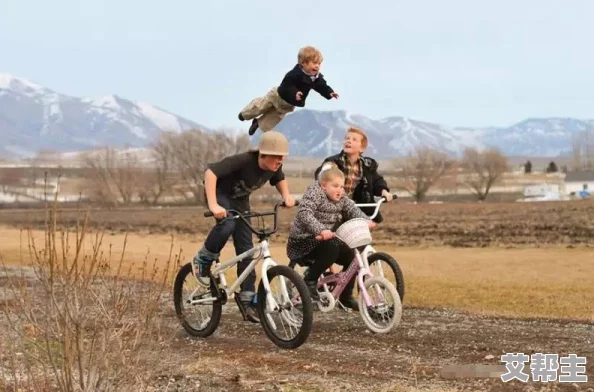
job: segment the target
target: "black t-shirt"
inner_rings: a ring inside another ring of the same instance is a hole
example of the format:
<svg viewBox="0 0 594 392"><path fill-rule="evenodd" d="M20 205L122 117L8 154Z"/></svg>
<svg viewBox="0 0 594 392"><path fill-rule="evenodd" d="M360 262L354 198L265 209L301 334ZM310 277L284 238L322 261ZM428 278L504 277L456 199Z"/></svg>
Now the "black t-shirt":
<svg viewBox="0 0 594 392"><path fill-rule="evenodd" d="M248 201L251 193L261 187L268 181L273 187L279 182L285 179L284 173L282 171L282 166L275 172L261 169L258 163L258 151L251 151L224 158L222 160L208 165L208 167L217 177L217 194L222 194L232 199L239 201Z"/></svg>

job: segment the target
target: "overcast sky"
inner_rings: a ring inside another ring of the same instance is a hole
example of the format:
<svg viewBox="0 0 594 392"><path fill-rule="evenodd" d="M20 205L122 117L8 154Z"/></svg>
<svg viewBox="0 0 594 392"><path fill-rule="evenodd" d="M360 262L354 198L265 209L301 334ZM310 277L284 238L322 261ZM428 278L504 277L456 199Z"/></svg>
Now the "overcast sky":
<svg viewBox="0 0 594 392"><path fill-rule="evenodd" d="M69 0L3 0L0 9L0 70L69 95L92 97L114 94L133 100L148 102L208 126L246 126L236 119L238 111L254 97L264 94L294 66L299 47L309 44L319 47L326 57L321 69L330 85L341 95L339 100L327 101L314 93L307 99L308 108L320 110L345 110L376 118L398 115L453 126L506 126L529 117L562 116L594 119L594 1L565 1L533 0L511 1L441 0L387 1L333 0L317 1L229 0L107 0L88 2Z"/></svg>

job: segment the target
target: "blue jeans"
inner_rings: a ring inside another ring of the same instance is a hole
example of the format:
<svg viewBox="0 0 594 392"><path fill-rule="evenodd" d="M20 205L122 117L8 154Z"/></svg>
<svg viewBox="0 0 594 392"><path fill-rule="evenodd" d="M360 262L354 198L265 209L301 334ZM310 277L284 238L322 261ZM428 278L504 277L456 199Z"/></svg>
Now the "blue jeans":
<svg viewBox="0 0 594 392"><path fill-rule="evenodd" d="M206 239L202 248L198 253L197 257L211 262L216 259L231 236L233 237L233 243L236 255L238 255L249 250L253 247L252 233L248 226L239 218L238 219L226 220L221 224L219 220L216 226L211 230ZM240 285L241 290L240 297L241 300L250 301L255 293L255 286L256 274L254 269ZM225 195L217 194L217 201L220 206L226 209L235 209L241 212L249 211L249 203L236 202ZM248 257L237 264L237 274L238 278L242 274L253 259L252 257Z"/></svg>

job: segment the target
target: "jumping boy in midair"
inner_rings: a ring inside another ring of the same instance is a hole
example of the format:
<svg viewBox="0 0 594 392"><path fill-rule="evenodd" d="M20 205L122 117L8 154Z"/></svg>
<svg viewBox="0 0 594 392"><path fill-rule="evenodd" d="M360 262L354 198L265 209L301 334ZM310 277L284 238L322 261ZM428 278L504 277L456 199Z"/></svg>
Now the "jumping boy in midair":
<svg viewBox="0 0 594 392"><path fill-rule="evenodd" d="M272 129L290 112L294 111L295 107L304 107L307 96L312 89L327 99L338 98L339 96L326 82L323 75L319 72L323 58L319 50L311 46L307 46L300 49L298 55L298 64L285 75L280 85L274 87L263 97L255 98L239 113L238 118L242 121L253 119L252 123L249 129L249 135L253 135L259 127L264 133Z"/></svg>

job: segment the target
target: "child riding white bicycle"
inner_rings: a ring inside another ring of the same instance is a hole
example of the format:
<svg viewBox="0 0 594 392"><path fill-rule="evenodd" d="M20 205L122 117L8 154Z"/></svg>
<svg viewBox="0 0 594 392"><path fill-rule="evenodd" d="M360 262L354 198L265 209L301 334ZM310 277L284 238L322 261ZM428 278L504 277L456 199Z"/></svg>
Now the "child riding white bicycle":
<svg viewBox="0 0 594 392"><path fill-rule="evenodd" d="M308 187L302 197L295 217L290 230L287 246L287 254L290 260L299 260L304 264L311 264L304 276L312 301L319 301L319 295L317 289L317 282L322 273L333 264L341 264L345 270L354 258L354 251L341 241L334 238L334 230L342 223L350 219L357 218L367 219L367 215L358 208L352 200L347 197L344 191L345 176L336 166L322 172L319 179ZM355 283L353 278L342 293L339 300L345 306L358 311L358 303L352 296ZM370 228L374 228L376 224L370 219L368 223Z"/></svg>
<svg viewBox="0 0 594 392"><path fill-rule="evenodd" d="M223 220L227 215L226 208L246 212L250 210L249 195L267 182L276 187L287 207L293 207L295 202L289 191L288 183L282 170L282 162L289 153L289 143L285 136L275 131L270 131L263 134L260 139L258 149L227 157L218 162L209 164L205 174L205 191L208 208L217 220ZM210 266L219 256L228 239L232 236L236 254L238 255L253 248L252 233L242 220L225 220L219 223L210 231L202 247L194 258L192 264L195 276L201 278L209 277ZM255 294L256 273L252 271L241 285L241 289L237 303L245 321L259 323L257 313L252 301ZM237 276L241 274L251 262L251 258L246 258L237 264Z"/></svg>

